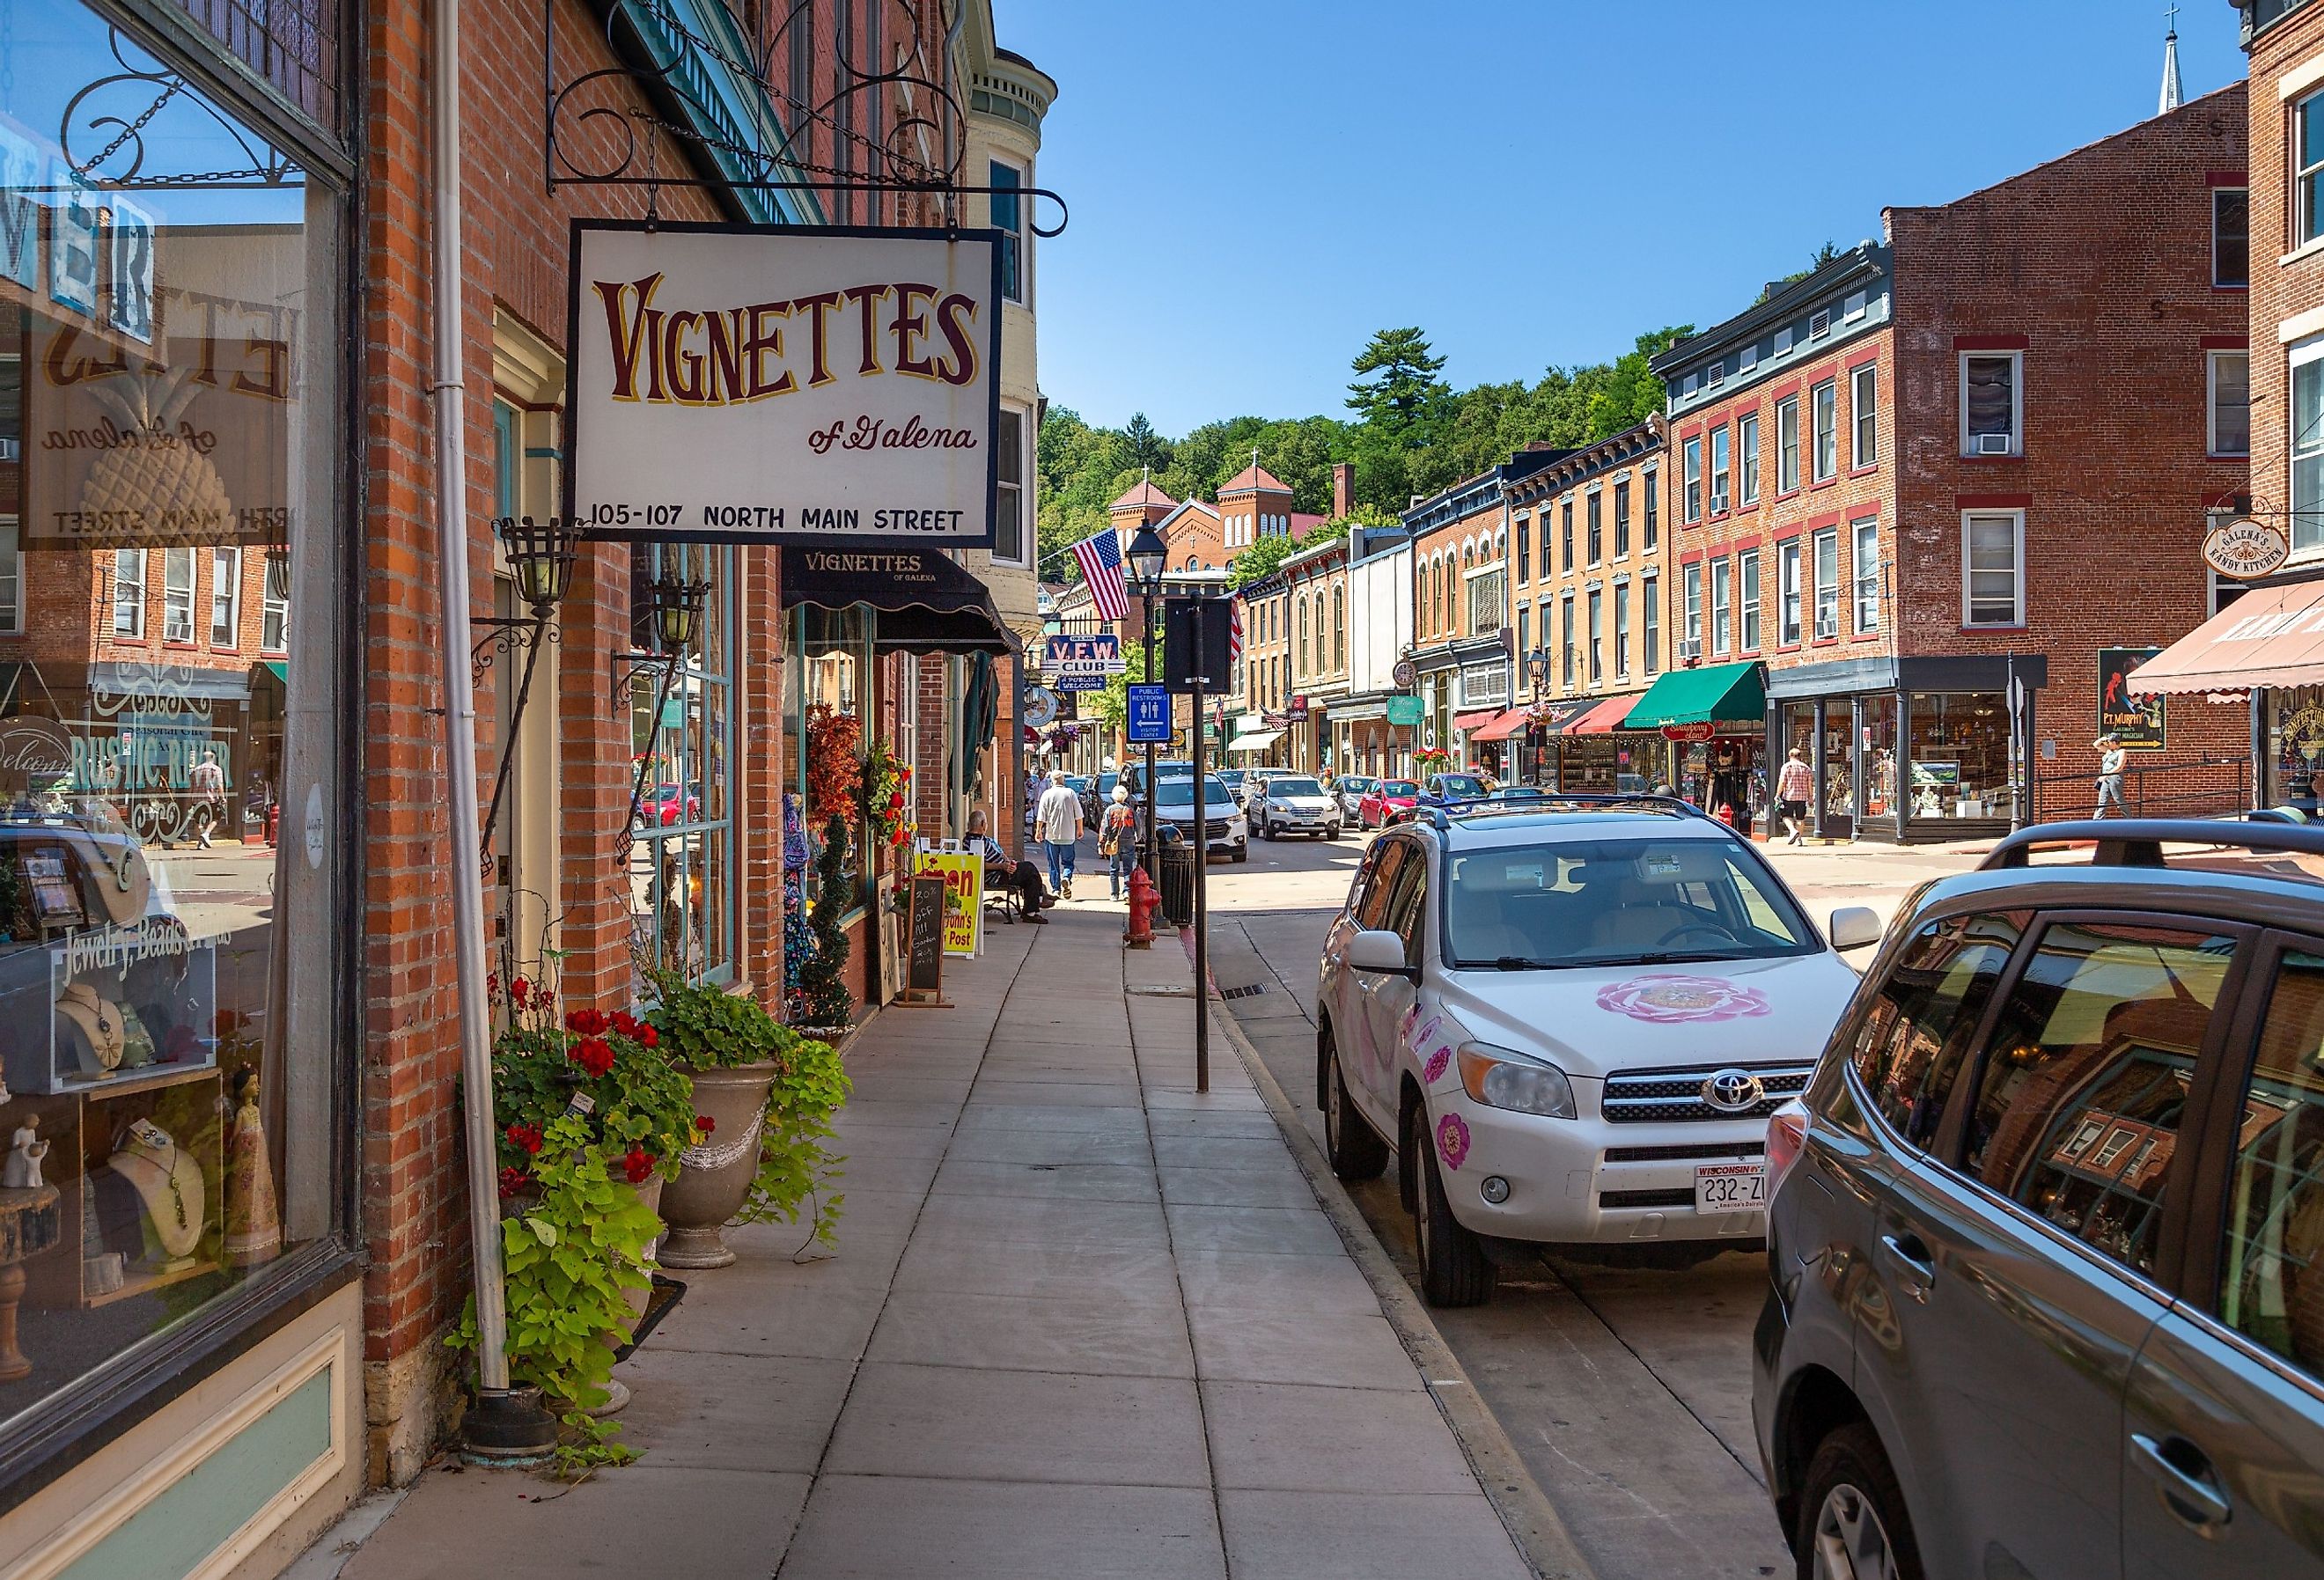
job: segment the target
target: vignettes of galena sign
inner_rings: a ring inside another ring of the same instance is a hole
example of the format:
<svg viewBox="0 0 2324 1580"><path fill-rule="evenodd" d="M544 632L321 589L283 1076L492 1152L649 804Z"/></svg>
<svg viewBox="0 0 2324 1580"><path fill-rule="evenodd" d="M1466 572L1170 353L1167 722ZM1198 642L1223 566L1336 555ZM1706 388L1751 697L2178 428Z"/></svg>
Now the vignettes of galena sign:
<svg viewBox="0 0 2324 1580"><path fill-rule="evenodd" d="M570 316L568 496L576 530L591 537L742 541L801 545L871 541L950 549L990 546L995 489L1001 289L998 232L678 224L587 219L574 222Z"/></svg>

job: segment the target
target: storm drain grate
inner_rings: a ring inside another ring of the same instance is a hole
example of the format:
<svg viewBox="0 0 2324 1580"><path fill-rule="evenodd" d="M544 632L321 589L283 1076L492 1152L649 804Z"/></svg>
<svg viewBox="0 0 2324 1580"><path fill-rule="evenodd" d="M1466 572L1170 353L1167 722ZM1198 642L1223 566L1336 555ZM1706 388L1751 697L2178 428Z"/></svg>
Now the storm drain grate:
<svg viewBox="0 0 2324 1580"><path fill-rule="evenodd" d="M1266 992L1266 984L1257 984L1219 990L1218 997L1229 1000L1254 996Z"/></svg>

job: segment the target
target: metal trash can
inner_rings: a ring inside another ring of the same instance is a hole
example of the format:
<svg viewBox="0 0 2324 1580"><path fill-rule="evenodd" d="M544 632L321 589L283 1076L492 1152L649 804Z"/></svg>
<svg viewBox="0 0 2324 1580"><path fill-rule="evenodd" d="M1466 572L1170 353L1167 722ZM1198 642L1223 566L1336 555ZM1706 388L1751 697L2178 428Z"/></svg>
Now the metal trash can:
<svg viewBox="0 0 2324 1580"><path fill-rule="evenodd" d="M1162 840L1159 866L1161 913L1166 920L1175 927L1191 927L1194 918L1194 845L1186 840Z"/></svg>

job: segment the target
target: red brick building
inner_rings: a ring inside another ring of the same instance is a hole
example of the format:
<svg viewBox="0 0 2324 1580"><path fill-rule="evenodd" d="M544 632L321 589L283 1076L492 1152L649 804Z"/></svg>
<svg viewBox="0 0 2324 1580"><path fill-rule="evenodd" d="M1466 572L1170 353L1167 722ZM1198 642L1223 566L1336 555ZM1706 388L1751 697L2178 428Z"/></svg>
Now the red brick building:
<svg viewBox="0 0 2324 1580"><path fill-rule="evenodd" d="M1946 206L1886 211L1882 243L1862 245L1654 360L1671 396L1670 508L1679 538L1673 614L1682 661L1765 663L1768 768L1794 749L1816 770L1815 826L1828 836L1954 837L2089 808L2102 728L2133 746L2133 789L2150 807L2218 810L2234 805L2245 725L2235 710L2189 698L2145 710L2105 684L2201 621L2210 609L2200 549L2212 511L2230 508L2243 486L2248 432L2243 291L2216 282L2218 194L2244 183L2243 88L2234 86ZM2024 699L2012 747L2012 681Z"/></svg>
<svg viewBox="0 0 2324 1580"><path fill-rule="evenodd" d="M0 1127L35 1125L51 1147L46 1190L0 1200L20 1357L0 1356L0 1569L60 1565L106 1540L135 1544L143 1572L272 1574L364 1486L404 1483L442 1441L463 1363L443 1343L471 1282L452 889L483 871L493 968L556 986L567 1008L633 1005L642 961L783 1003L787 799L804 788L807 709L826 703L914 767L919 832L955 836L973 806L1014 828L1015 649L1001 631L975 652L890 625L873 602L825 602L766 545L585 543L537 634L494 521L561 515L570 221L583 217L993 226L1013 236L1009 311L1030 309L1028 200L942 189L988 184L983 166L920 170L931 190L881 189L900 170L974 146L974 115L1007 119L1019 166L1047 79L993 44L991 9L832 0L808 7L632 6L630 33L574 0L552 6L553 68L530 0L462 0L459 15L459 476L448 490L466 529L470 607L438 608L436 275L435 23L456 8L300 0L264 8L57 0L0 82L0 279L12 338L0 347ZM614 120L559 122L567 172L610 169L609 125L627 125L648 188L576 184L545 191L542 85L669 56L733 61L764 52L775 80L711 69L691 105L652 104L632 79L603 74L589 91ZM444 752L444 651L475 651L479 797L495 810L485 851L451 850ZM849 986L858 1003L881 1003L899 953L879 902L900 861L859 840ZM677 114L795 131L772 170L828 190L738 185L754 169L655 124ZM249 1491L248 1520L186 1521L158 1499L193 1473ZM675 647L659 633L656 584L707 583L696 633ZM150 1192L190 1205L179 1244ZM858 88L868 60L916 79ZM48 103L87 86L86 125ZM251 1457L293 1437L312 1453ZM276 1206L250 1217L259 1176Z"/></svg>

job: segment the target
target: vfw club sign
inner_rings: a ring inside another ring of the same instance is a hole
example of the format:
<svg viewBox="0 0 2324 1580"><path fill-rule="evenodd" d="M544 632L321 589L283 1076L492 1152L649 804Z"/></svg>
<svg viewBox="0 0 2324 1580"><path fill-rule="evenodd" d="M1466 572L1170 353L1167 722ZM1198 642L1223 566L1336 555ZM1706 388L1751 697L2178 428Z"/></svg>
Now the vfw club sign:
<svg viewBox="0 0 2324 1580"><path fill-rule="evenodd" d="M594 537L744 541L803 545L872 539L949 549L990 546L995 495L1001 286L998 232L759 226L585 219L574 222L568 337L568 496L578 530Z"/></svg>

